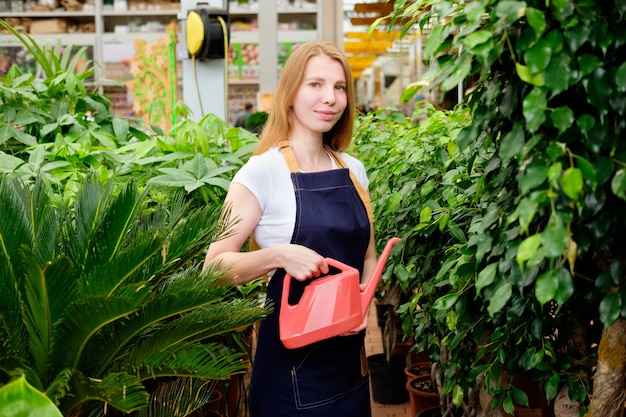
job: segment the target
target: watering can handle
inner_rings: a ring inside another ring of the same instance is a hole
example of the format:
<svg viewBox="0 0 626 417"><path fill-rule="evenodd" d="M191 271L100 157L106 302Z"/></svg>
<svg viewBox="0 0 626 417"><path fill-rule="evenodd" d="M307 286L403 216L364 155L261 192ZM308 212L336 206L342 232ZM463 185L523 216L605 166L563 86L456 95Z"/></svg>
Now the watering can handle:
<svg viewBox="0 0 626 417"><path fill-rule="evenodd" d="M397 237L392 237L387 243L380 256L371 276L365 285L365 287L361 292L361 313L364 318L370 303L382 275L383 270L392 248L401 239ZM288 274L286 274L284 280L281 301L283 306L288 307L288 298L292 277ZM336 268L342 272L355 269L352 267L334 259L330 258L324 258L327 264Z"/></svg>
<svg viewBox="0 0 626 417"><path fill-rule="evenodd" d="M288 304L288 297L290 289L290 285L293 278L290 274L285 274L282 295L282 299L281 304L287 306ZM337 268L339 271L339 273L356 269L348 265L332 258L323 258L328 265ZM331 274L318 279L323 279L327 277L330 277L337 274Z"/></svg>

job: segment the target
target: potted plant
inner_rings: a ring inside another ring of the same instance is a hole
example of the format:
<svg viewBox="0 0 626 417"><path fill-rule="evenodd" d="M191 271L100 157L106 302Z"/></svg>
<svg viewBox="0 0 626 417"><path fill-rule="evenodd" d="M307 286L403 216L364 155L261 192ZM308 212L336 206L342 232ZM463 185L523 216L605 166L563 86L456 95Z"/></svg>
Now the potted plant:
<svg viewBox="0 0 626 417"><path fill-rule="evenodd" d="M419 235L435 226L450 237L444 241L422 241L423 250L437 248L434 266L403 309L410 316L417 342L428 339L432 357L442 362L443 394L450 395L455 404L481 413L500 407L513 414L516 403L528 406L528 395L516 385L515 374L521 374L538 383L549 403L567 399L577 414L580 408L590 416L617 415L623 411L625 355L615 353L626 345L626 293L623 276L623 246L626 179L623 168L626 69L622 57L622 38L614 36L625 23L622 4L490 0L470 3L396 0L391 18L425 30L423 57L430 67L423 80L445 92L472 79L475 83L465 99L472 121L455 139L456 158L466 160L464 173L443 166L440 175L458 185L452 189L450 181L418 182L413 189L419 194L423 188L450 191L439 204L425 205L413 227ZM453 221L453 202L464 199L465 217ZM492 399L485 405L476 401L480 391ZM408 98L418 89L418 84L407 91ZM504 374L514 379L502 384ZM555 415L564 409L554 406Z"/></svg>
<svg viewBox="0 0 626 417"><path fill-rule="evenodd" d="M404 321L398 313L399 306L404 306L430 266L435 264L435 259L424 250L425 246L416 243L428 239L416 233L414 225L419 220L421 208L415 203L421 200L415 186L421 181L434 182L437 177L439 164L449 164L448 153L456 133L468 119L465 113L460 109L453 113L436 112L433 106L424 104L409 118L394 108L381 109L361 116L357 119L353 152L364 162L370 181L370 191L376 223L377 246L381 247L391 236L399 236L401 240L392 251L391 260L392 267L386 269L377 292L377 303L385 312L382 329L384 353L368 359L372 370L387 365L389 374L394 374L399 381L400 391L405 391L407 380L405 369L413 362L429 361L428 356L424 353L419 360L416 353L427 352L428 340L413 339L414 330L408 316ZM410 348L403 351L397 349L399 342L410 340ZM374 391L376 373L372 373ZM384 386L389 386L390 382L385 380ZM427 249L434 254L437 250Z"/></svg>
<svg viewBox="0 0 626 417"><path fill-rule="evenodd" d="M220 222L221 202L231 173L248 157L253 139L209 115L197 124L183 120L168 134L133 124L110 113L108 99L88 90L89 63L78 73L73 70L73 48L43 48L8 26L32 53L41 69L33 75L13 66L1 81L5 87L0 92L3 111L0 116L5 127L0 154L0 240L7 242L0 256L0 279L3 290L0 296L0 338L4 343L0 355L0 387L20 375L54 401L66 415L97 415L113 408L139 416L142 412L173 414L172 405L186 415L208 401L214 384L246 370L249 357L222 341L240 338L238 330L256 323L267 311L256 299L242 297L236 288L222 284L219 272L199 270L206 245L233 226Z"/></svg>

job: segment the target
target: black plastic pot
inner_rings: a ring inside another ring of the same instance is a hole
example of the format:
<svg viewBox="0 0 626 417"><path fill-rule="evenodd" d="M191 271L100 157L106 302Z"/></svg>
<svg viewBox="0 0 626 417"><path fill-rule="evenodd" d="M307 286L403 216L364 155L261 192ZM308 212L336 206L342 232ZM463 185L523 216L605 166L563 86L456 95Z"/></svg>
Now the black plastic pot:
<svg viewBox="0 0 626 417"><path fill-rule="evenodd" d="M404 356L392 356L391 361L387 362L384 354L377 354L368 356L367 360L370 374L370 379L373 401L383 404L400 404L408 401L409 399L406 389L406 378L404 370L406 366L406 361Z"/></svg>

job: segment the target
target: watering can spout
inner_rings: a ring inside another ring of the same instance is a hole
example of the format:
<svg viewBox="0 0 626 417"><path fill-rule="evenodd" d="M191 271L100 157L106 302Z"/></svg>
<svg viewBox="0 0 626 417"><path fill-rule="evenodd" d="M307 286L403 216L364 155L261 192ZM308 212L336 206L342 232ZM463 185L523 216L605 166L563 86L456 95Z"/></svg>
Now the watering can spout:
<svg viewBox="0 0 626 417"><path fill-rule="evenodd" d="M386 262L394 245L402 239L393 236L386 244L380 256L370 277L365 285L365 289L361 294L361 311L363 317L366 313L382 275Z"/></svg>

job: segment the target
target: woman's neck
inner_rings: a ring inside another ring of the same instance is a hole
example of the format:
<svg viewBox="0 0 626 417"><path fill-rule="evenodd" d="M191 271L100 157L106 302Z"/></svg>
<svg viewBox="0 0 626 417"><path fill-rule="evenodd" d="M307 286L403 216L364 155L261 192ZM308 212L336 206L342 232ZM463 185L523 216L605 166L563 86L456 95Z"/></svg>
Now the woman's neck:
<svg viewBox="0 0 626 417"><path fill-rule="evenodd" d="M332 167L331 159L323 145L322 138L315 140L308 140L301 138L292 138L290 142L299 167L303 172L316 172L330 170Z"/></svg>

